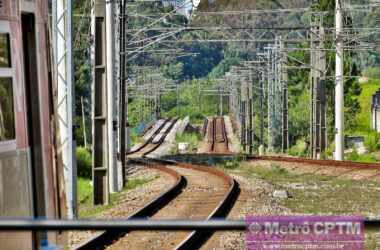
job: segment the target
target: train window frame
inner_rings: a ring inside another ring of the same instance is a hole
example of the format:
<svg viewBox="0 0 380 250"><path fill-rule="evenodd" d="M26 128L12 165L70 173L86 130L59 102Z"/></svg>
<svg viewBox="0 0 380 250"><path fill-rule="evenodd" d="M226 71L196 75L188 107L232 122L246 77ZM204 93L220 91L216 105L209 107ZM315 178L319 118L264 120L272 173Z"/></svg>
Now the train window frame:
<svg viewBox="0 0 380 250"><path fill-rule="evenodd" d="M13 103L13 111L15 115L16 113L16 104L17 106L16 97L15 74L13 65L13 61L12 38L12 34L9 21L0 21L0 34L6 34L8 35L9 47L10 52L9 53L9 57L10 65L7 67L1 67L0 65L0 78L9 78L11 79L11 83ZM13 119L15 134L13 139L12 139L0 141L0 153L5 152L11 151L16 149L17 131L17 119L16 114Z"/></svg>

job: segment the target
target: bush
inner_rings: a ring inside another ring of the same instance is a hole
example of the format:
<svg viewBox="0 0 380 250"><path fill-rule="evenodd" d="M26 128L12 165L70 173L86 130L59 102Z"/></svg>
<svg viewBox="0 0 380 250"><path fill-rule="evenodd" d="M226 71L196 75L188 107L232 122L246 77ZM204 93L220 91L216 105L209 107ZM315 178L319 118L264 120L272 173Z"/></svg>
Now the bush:
<svg viewBox="0 0 380 250"><path fill-rule="evenodd" d="M345 156L346 160L350 161L359 162L366 162L371 163L376 162L376 158L372 155L371 154L367 154L359 155L355 149L353 152Z"/></svg>
<svg viewBox="0 0 380 250"><path fill-rule="evenodd" d="M380 79L380 67L371 67L364 70L363 75L366 77L374 79Z"/></svg>
<svg viewBox="0 0 380 250"><path fill-rule="evenodd" d="M365 145L369 152L374 152L378 150L379 150L380 146L379 142L380 140L378 132L372 131L365 136L364 145Z"/></svg>
<svg viewBox="0 0 380 250"><path fill-rule="evenodd" d="M77 158L77 167L78 171L77 172L79 177L87 178L91 178L92 174L92 157L89 151L83 147L78 147L77 150L76 154Z"/></svg>
<svg viewBox="0 0 380 250"><path fill-rule="evenodd" d="M307 156L308 154L308 146L305 140L300 139L299 141L298 139L296 145L292 146L288 151L288 154L292 156L303 157Z"/></svg>
<svg viewBox="0 0 380 250"><path fill-rule="evenodd" d="M202 139L199 133L192 133L186 132L181 135L176 135L176 141L177 143L181 143L186 142L184 143L189 143L189 151L192 152L196 152L199 143Z"/></svg>

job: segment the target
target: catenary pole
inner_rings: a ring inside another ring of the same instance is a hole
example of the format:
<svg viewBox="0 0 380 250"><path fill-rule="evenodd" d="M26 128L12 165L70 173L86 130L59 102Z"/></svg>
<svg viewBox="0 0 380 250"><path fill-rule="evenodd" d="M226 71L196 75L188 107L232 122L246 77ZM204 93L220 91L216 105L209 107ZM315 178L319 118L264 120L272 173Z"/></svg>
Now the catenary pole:
<svg viewBox="0 0 380 250"><path fill-rule="evenodd" d="M335 160L343 160L344 142L344 90L343 67L343 33L342 35L343 27L342 0L336 0L335 22L336 30L336 67L335 71L336 75L335 82L335 152L334 156Z"/></svg>
<svg viewBox="0 0 380 250"><path fill-rule="evenodd" d="M114 94L115 90L114 67L115 60L114 47L114 1L106 1L106 56L107 92L107 112L108 134L108 146L109 168L109 189L111 193L118 192L118 180L116 158L116 148L115 131L116 127L115 116L115 98Z"/></svg>
<svg viewBox="0 0 380 250"><path fill-rule="evenodd" d="M54 49L54 61L57 83L57 90L58 102L57 111L58 115L60 139L61 139L60 150L62 153L62 159L64 171L65 188L67 207L67 215L70 220L76 217L76 177L77 173L76 168L76 159L75 155L76 147L73 132L74 127L73 120L75 106L73 102L74 98L74 79L73 75L72 50L72 9L71 0L53 0L52 10Z"/></svg>

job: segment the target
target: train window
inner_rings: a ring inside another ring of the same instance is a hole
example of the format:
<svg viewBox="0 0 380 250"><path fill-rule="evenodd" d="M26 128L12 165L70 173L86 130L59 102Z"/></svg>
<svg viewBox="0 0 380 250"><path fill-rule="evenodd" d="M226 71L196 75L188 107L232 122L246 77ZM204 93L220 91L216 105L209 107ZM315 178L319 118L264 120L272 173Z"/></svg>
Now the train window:
<svg viewBox="0 0 380 250"><path fill-rule="evenodd" d="M14 110L13 91L12 82L12 78L0 78L0 141L15 140L15 125Z"/></svg>
<svg viewBox="0 0 380 250"><path fill-rule="evenodd" d="M0 67L11 67L11 63L10 48L10 43L9 34L4 33L0 33Z"/></svg>

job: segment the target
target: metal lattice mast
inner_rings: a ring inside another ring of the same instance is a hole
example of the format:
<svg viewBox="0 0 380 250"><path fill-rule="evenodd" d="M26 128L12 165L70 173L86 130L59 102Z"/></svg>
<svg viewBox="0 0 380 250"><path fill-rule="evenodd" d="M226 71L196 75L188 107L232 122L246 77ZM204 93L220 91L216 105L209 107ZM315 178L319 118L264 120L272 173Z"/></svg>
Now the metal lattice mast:
<svg viewBox="0 0 380 250"><path fill-rule="evenodd" d="M60 133L61 143L59 151L61 151L64 170L65 188L68 212L68 218L75 218L77 210L76 205L76 197L77 193L76 184L76 178L77 174L75 154L76 149L73 132L74 125L73 120L75 106L74 103L74 88L72 42L72 9L71 0L53 0L52 16L53 24L54 56L54 63L57 82L57 87L58 103L57 108L59 132Z"/></svg>
<svg viewBox="0 0 380 250"><path fill-rule="evenodd" d="M283 103L282 98L283 100L282 89L282 70L283 64L281 52L282 46L282 39L279 35L276 40L274 55L274 64L275 70L274 78L275 76L274 83L275 83L274 90L275 109L274 114L274 133L275 139L274 144L275 148L281 147L282 135L282 129Z"/></svg>
<svg viewBox="0 0 380 250"><path fill-rule="evenodd" d="M282 152L284 153L288 150L289 144L289 131L288 126L289 128L288 117L288 81L287 60L287 55L285 51L284 50L284 44L281 40L280 47L280 53L281 57L280 61L281 65L280 70L280 75L281 79L280 81L281 85L280 85L282 93L282 147Z"/></svg>

